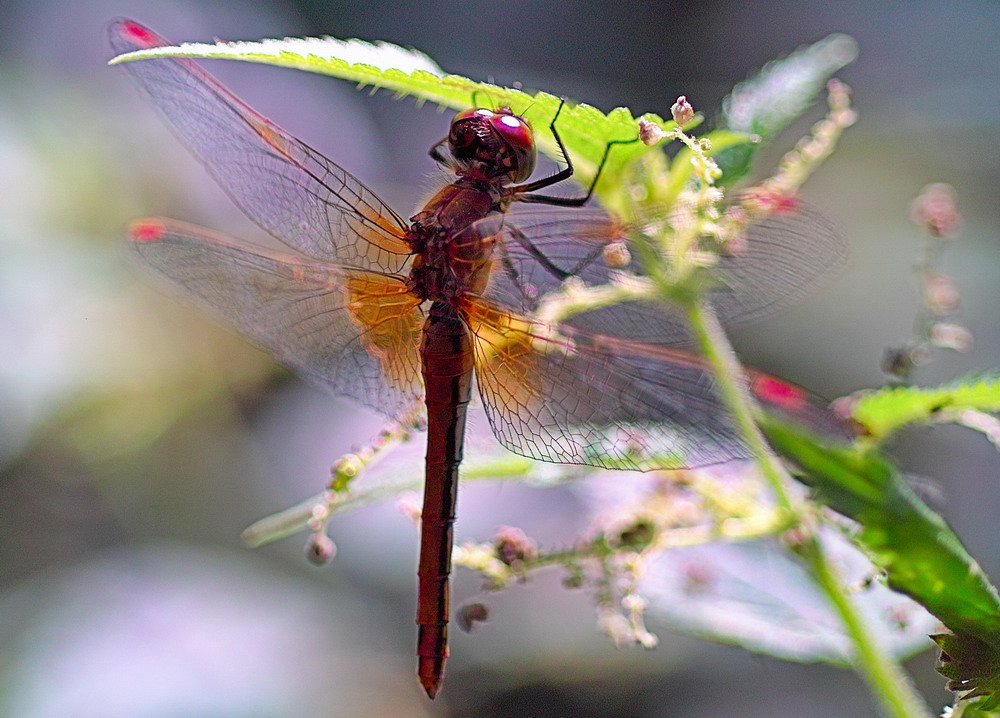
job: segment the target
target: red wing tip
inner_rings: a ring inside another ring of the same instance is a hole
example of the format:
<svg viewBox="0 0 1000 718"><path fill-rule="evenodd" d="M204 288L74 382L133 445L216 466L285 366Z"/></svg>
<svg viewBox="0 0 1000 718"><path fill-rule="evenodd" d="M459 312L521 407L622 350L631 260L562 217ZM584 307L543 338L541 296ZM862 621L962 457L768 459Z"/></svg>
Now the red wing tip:
<svg viewBox="0 0 1000 718"><path fill-rule="evenodd" d="M134 241L144 243L160 241L167 233L166 227L161 221L153 219L144 219L133 222L129 226L129 234Z"/></svg>
<svg viewBox="0 0 1000 718"><path fill-rule="evenodd" d="M797 411L802 409L806 402L806 393L798 387L769 376L761 376L754 380L752 386L753 393L762 401L768 404L779 407L787 411Z"/></svg>
<svg viewBox="0 0 1000 718"><path fill-rule="evenodd" d="M162 38L156 33L150 29L132 20L124 19L119 22L117 30L120 36L125 40L144 48L154 47L163 43Z"/></svg>
<svg viewBox="0 0 1000 718"><path fill-rule="evenodd" d="M744 204L748 203L758 211L762 211L769 215L791 215L798 211L802 204L801 198L794 192L773 190L757 188L749 190L743 197Z"/></svg>

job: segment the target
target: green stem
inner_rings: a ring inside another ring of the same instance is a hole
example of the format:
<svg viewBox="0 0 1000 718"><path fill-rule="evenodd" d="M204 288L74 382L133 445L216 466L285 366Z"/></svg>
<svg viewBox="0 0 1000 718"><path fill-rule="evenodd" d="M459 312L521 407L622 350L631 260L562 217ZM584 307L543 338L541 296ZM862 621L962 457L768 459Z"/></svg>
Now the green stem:
<svg viewBox="0 0 1000 718"><path fill-rule="evenodd" d="M710 305L705 300L695 300L688 308L688 321L703 354L713 371L723 400L735 420L740 433L750 450L763 475L770 485L780 509L788 513L791 524L798 513L794 506L788 488L791 478L772 452L754 419L751 401L743 378L743 371Z"/></svg>
<svg viewBox="0 0 1000 718"><path fill-rule="evenodd" d="M854 645L856 667L864 677L875 696L880 700L887 715L897 718L927 717L932 715L900 667L875 639L859 611L843 587L843 581L830 564L817 537L813 534L799 547L798 552L805 560L812 576L837 611Z"/></svg>
<svg viewBox="0 0 1000 718"><path fill-rule="evenodd" d="M791 478L769 447L754 419L752 402L743 379L743 371L711 307L703 300L695 300L687 307L689 323L703 353L717 380L721 397L734 418L738 428L765 478L772 487L778 506L788 514L788 526L808 528L798 548L815 582L825 594L840 617L853 643L857 668L891 718L919 718L931 715L892 656L882 649L845 591L841 580L830 564L815 533L804 523L806 508L794 500L790 491Z"/></svg>

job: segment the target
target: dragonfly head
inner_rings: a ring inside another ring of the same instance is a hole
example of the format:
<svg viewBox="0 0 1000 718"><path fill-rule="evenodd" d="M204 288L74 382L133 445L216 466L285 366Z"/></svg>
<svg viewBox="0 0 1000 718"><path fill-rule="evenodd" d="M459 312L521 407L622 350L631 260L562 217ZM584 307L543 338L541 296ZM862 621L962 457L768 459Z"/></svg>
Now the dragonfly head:
<svg viewBox="0 0 1000 718"><path fill-rule="evenodd" d="M528 179L534 170L537 156L532 130L527 120L514 114L510 108L502 107L495 110L480 107L459 112L452 121L448 141L452 155L458 164L460 174L478 174L489 180L505 180L510 183L519 183Z"/></svg>

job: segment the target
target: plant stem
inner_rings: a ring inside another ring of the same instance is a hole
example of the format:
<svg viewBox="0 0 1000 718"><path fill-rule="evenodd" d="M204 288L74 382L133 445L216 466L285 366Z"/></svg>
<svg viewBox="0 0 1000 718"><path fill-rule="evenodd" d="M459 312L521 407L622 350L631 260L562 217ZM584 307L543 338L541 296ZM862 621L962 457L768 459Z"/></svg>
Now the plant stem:
<svg viewBox="0 0 1000 718"><path fill-rule="evenodd" d="M806 528L796 550L805 561L812 577L838 613L854 646L856 667L891 718L919 718L931 715L897 663L877 642L844 589L841 580L827 559L818 537L810 525L802 526L807 514L804 506L794 500L790 491L791 477L771 451L754 419L752 404L743 378L743 371L710 305L700 298L687 306L688 320L703 353L714 372L722 399L731 413L744 440L773 491L778 505L788 516L788 526Z"/></svg>
<svg viewBox="0 0 1000 718"><path fill-rule="evenodd" d="M867 682L872 692L880 700L887 715L897 718L909 718L928 717L932 715L900 667L875 639L859 611L843 587L843 582L830 564L817 536L811 535L798 548L798 553L805 559L811 575L833 605L854 645L856 666Z"/></svg>
<svg viewBox="0 0 1000 718"><path fill-rule="evenodd" d="M740 433L747 444L764 477L770 485L779 508L789 514L790 523L797 523L797 513L788 488L791 478L772 452L753 417L752 405L743 378L743 371L713 310L705 300L697 299L688 308L688 320L703 353L713 371L723 400L735 420Z"/></svg>

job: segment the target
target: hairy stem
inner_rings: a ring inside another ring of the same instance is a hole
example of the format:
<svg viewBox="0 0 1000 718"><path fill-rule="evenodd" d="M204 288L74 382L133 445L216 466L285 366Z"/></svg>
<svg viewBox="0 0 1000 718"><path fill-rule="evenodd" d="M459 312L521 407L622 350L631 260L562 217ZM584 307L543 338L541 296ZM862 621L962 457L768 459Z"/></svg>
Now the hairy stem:
<svg viewBox="0 0 1000 718"><path fill-rule="evenodd" d="M773 492L779 508L788 513L790 523L797 523L797 513L789 489L791 478L768 446L753 417L753 409L743 376L743 371L711 307L705 300L700 299L693 302L688 308L688 319L703 354L714 372L721 397L734 418L741 435L750 449L757 464Z"/></svg>
<svg viewBox="0 0 1000 718"><path fill-rule="evenodd" d="M921 718L931 715L897 663L878 643L843 587L843 582L831 565L816 534L807 521L807 506L794 499L790 489L792 479L768 446L754 419L754 409L744 381L742 369L713 311L706 301L700 299L691 303L687 310L690 325L706 359L714 371L721 397L732 414L742 437L750 449L764 477L770 484L779 507L788 514L787 526L805 529L796 550L804 560L813 579L827 597L841 619L854 647L856 666L889 716L893 718Z"/></svg>
<svg viewBox="0 0 1000 718"><path fill-rule="evenodd" d="M832 567L818 538L814 535L806 539L797 551L805 561L812 577L825 594L839 615L854 646L856 667L881 703L885 713L893 718L926 718L932 715L902 669L873 636L868 626L844 587L842 579Z"/></svg>

